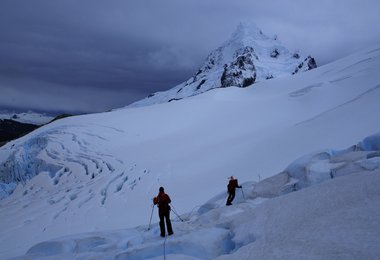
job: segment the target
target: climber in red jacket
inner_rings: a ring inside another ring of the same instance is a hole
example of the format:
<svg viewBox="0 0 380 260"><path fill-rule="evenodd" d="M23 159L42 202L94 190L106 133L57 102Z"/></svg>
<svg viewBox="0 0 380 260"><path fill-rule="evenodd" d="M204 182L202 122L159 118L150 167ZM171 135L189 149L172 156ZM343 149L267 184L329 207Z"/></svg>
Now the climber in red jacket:
<svg viewBox="0 0 380 260"><path fill-rule="evenodd" d="M243 187L238 185L238 180L232 176L228 179L230 179L229 184L228 183L227 188L229 196L228 196L226 204L227 206L232 205L232 201L234 200L235 196L235 189L237 188L241 188Z"/></svg>
<svg viewBox="0 0 380 260"><path fill-rule="evenodd" d="M172 225L171 226L170 215L170 208L169 203L171 203L171 200L169 196L164 192L164 188L160 186L159 190L159 194L153 199L154 206L158 204L159 212L159 216L160 220L159 225L160 225L161 237L165 237L165 224L164 219L165 217L167 230L169 236L173 234Z"/></svg>

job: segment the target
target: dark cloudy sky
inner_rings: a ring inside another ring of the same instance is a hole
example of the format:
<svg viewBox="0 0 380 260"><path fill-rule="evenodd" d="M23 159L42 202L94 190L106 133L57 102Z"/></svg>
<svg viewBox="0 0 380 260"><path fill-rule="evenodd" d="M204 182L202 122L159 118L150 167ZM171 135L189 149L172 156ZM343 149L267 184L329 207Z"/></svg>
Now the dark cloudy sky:
<svg viewBox="0 0 380 260"><path fill-rule="evenodd" d="M168 89L189 78L198 68L209 53L227 39L240 21L253 21L268 35L277 34L282 42L291 50L299 49L301 53L313 55L320 66L353 52L380 42L380 0L253 0L114 0L64 0L60 1L46 0L0 0L0 110L5 108L12 109L67 112L95 112L121 107L146 96L150 93Z"/></svg>

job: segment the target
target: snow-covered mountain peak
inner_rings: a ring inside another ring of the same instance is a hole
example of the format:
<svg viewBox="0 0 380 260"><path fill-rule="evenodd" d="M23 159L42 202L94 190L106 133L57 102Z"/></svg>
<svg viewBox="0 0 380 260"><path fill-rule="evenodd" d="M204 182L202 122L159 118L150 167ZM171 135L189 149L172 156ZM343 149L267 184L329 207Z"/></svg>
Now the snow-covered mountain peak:
<svg viewBox="0 0 380 260"><path fill-rule="evenodd" d="M186 81L166 91L151 94L146 98L130 105L131 107L142 106L174 101L200 94L212 89L229 87L233 86L238 87L248 87L255 83L269 79L293 74L315 68L317 66L315 61L311 56L303 57L298 53L292 53L275 37L269 37L262 32L255 24L247 23L240 23L229 39L216 49L209 54L204 63L192 77Z"/></svg>

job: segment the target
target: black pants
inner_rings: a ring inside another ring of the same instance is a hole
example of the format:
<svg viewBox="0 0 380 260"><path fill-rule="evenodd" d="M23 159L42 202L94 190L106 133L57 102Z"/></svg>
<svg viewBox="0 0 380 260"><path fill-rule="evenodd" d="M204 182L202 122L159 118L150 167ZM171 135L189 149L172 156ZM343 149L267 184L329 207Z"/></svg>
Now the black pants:
<svg viewBox="0 0 380 260"><path fill-rule="evenodd" d="M232 205L232 201L234 200L235 196L235 190L230 192L229 191L229 195L227 199L226 205L229 206L227 205Z"/></svg>
<svg viewBox="0 0 380 260"><path fill-rule="evenodd" d="M167 229L169 235L172 235L173 233L172 227L170 219L170 211L166 211L168 212L159 212L159 216L160 220L159 224L160 226L161 236L164 237L165 235L165 225L164 218L166 219L166 223Z"/></svg>

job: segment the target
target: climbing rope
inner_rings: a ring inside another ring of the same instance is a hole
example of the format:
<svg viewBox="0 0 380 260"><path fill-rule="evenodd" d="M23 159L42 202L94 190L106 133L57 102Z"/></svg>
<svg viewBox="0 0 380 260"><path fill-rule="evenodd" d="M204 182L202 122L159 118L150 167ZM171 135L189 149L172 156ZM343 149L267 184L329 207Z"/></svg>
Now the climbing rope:
<svg viewBox="0 0 380 260"><path fill-rule="evenodd" d="M199 206L195 206L190 212L187 218L187 220L191 220L190 219L194 213L195 211L195 209L199 208L203 205L197 205Z"/></svg>
<svg viewBox="0 0 380 260"><path fill-rule="evenodd" d="M176 216L183 222L185 221L179 216L174 207L172 204L170 204L171 208L171 209Z"/></svg>
<svg viewBox="0 0 380 260"><path fill-rule="evenodd" d="M166 260L166 241L167 237L165 236L163 247L164 251L163 253L164 257L164 260Z"/></svg>

